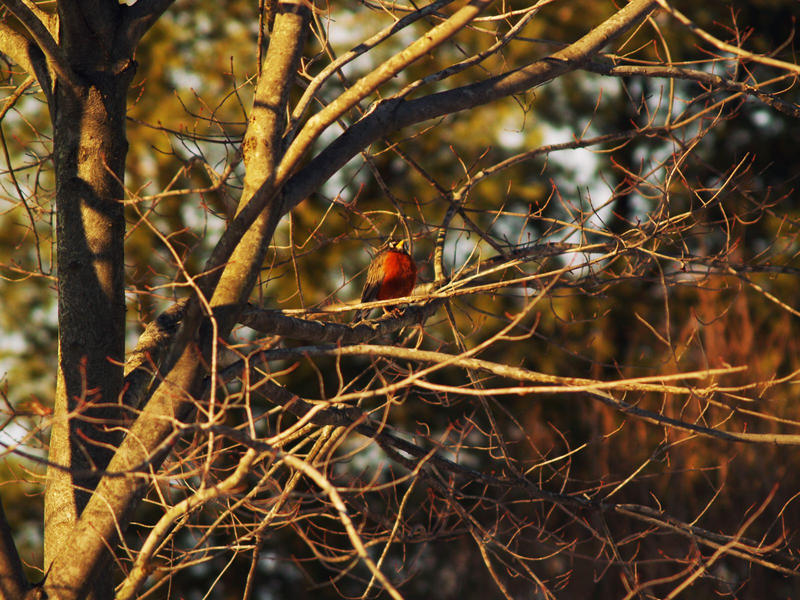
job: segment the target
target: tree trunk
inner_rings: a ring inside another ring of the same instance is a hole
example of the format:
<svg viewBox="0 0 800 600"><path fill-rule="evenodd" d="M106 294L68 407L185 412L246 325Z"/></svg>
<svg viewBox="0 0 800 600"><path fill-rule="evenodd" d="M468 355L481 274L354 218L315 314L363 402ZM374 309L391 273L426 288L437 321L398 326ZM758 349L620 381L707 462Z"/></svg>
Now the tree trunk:
<svg viewBox="0 0 800 600"><path fill-rule="evenodd" d="M124 355L125 314L123 245L125 230L123 206L123 180L127 144L125 126L127 90L134 72L132 61L115 61L106 50L113 46L113 14L99 16L112 17L105 29L98 29L91 21L61 16L61 46L76 77L74 84L56 83L50 108L54 126L54 158L56 175L59 336L59 364L53 428L51 434L47 492L45 502L45 569L53 561L80 515L120 439L120 429L114 427L124 417L120 403Z"/></svg>

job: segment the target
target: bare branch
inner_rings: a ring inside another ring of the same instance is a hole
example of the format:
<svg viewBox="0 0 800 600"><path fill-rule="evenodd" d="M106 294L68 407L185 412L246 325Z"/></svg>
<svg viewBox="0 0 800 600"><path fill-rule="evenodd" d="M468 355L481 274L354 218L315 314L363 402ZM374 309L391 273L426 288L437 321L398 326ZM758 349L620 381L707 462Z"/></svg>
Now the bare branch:
<svg viewBox="0 0 800 600"><path fill-rule="evenodd" d="M149 576L150 569L149 564L161 543L168 534L177 520L183 518L193 510L214 499L229 493L242 482L258 455L255 450L250 449L240 461L234 473L223 481L213 486L200 490L192 496L171 507L160 519L140 549L137 558L128 575L122 583L116 596L116 600L128 600L134 597Z"/></svg>
<svg viewBox="0 0 800 600"><path fill-rule="evenodd" d="M719 75L693 69L687 69L676 67L632 65L617 65L610 61L599 61L595 60L582 68L586 70L608 76L629 76L640 75L650 77L659 77L680 79L697 82L698 84L710 86L719 90L739 92L758 99L765 104L793 118L800 118L800 105L785 100L774 94L766 92L761 89L766 84L754 85L729 80ZM769 82L777 83L792 76L787 76Z"/></svg>
<svg viewBox="0 0 800 600"><path fill-rule="evenodd" d="M304 199L363 148L394 131L425 121L470 108L525 91L581 66L610 42L641 22L654 8L657 0L634 0L576 42L546 58L530 65L480 82L410 100L389 99L379 102L367 115L350 127L287 182L284 194L285 210L290 210Z"/></svg>
<svg viewBox="0 0 800 600"><path fill-rule="evenodd" d="M283 350L270 350L255 354L250 360L273 360L309 356L347 356L370 355L391 357L433 363L424 373L429 373L450 366L487 372L507 378L552 384L547 386L511 388L507 390L477 389L473 395L488 395L504 393L517 395L565 393L586 394L611 407L655 425L664 425L704 436L733 442L791 446L800 445L800 435L784 434L736 432L701 426L640 408L617 398L604 390L648 391L674 394L702 396L715 393L724 393L726 389L715 385L705 388L673 386L666 383L666 379L695 379L739 372L744 368L730 368L714 371L677 374L668 378L661 376L641 379L603 382L586 379L565 378L483 360L444 353L392 347L362 344L353 346L333 347L310 346ZM374 397L412 384L453 394L466 393L472 391L453 387L431 386L420 379L420 372L385 388L355 394L360 398ZM336 400L349 401L355 399L343 394ZM237 363L228 368L233 372L240 369L241 365Z"/></svg>
<svg viewBox="0 0 800 600"><path fill-rule="evenodd" d="M0 274L3 296L1 363L12 365L0 381L4 500L37 496L45 467L44 580L31 588L0 508L0 586L8 596L106 599L120 580L120 597L186 596L257 595L258 582L275 576L352 598L417 596L456 597L461 587L485 597L647 597L776 594L800 569L793 551L795 486L785 462L800 441L800 412L791 401L800 376L796 298L798 219L792 200L797 181L792 139L800 111L791 52L796 36L782 0L756 14L715 6L679 14L664 0L592 4L586 0L542 0L526 3L367 0L345 7L298 0L231 3L218 24L209 7L169 16L170 0L1 0L0 55L8 75L0 113L6 180L0 188ZM373 249L402 234L417 269L369 268ZM62 52L77 81L64 86L41 45ZM39 77L51 111L24 81L13 59ZM379 291L375 302L355 303L366 272ZM353 309L374 309L384 316L353 323ZM162 14L168 21L155 38L144 35ZM148 60L166 47L175 48L163 65ZM126 360L124 341L142 331ZM696 28L704 18L722 38ZM37 38L22 22L41 23ZM152 96L177 86L175 97Z"/></svg>
<svg viewBox="0 0 800 600"><path fill-rule="evenodd" d="M319 89L332 75L357 58L408 26L450 4L454 0L438 0L407 15L363 42L351 51L343 54L328 65L311 81L293 110L291 122L288 129L291 133L291 137L294 137L294 130Z"/></svg>
<svg viewBox="0 0 800 600"><path fill-rule="evenodd" d="M671 6L666 0L657 0L662 9L663 9L701 38L710 43L719 50L730 53L744 60L754 62L800 75L800 65L779 60L769 57L749 52L738 46L731 45L715 37L696 25L680 11Z"/></svg>
<svg viewBox="0 0 800 600"><path fill-rule="evenodd" d="M354 106L399 72L442 44L471 22L493 0L471 0L468 4L460 9L447 20L433 28L425 35L354 83L334 101L308 120L286 151L277 170L276 178L278 185L286 180L296 169L300 160L323 131Z"/></svg>

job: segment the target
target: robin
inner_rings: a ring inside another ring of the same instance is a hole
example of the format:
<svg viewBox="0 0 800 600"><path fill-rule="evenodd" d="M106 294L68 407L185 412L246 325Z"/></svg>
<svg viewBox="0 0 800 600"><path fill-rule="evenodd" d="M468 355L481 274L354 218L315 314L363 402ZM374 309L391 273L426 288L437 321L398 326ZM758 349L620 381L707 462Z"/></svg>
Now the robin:
<svg viewBox="0 0 800 600"><path fill-rule="evenodd" d="M406 240L391 241L375 255L369 266L366 280L361 299L361 303L379 300L384 300L407 296L412 290L416 282L417 270L416 264L406 249ZM371 309L357 310L354 316L354 322L358 322L368 315Z"/></svg>

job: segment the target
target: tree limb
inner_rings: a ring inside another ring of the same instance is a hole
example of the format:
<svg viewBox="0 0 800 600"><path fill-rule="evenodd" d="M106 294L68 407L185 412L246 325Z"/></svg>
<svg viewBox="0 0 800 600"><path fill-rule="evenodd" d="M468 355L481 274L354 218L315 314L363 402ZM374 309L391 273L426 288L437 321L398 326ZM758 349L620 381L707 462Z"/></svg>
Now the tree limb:
<svg viewBox="0 0 800 600"><path fill-rule="evenodd" d="M77 78L70 66L64 53L45 25L33 11L24 3L20 0L0 0L9 10L27 29L38 46L47 58L51 67L60 80L66 85L77 87Z"/></svg>
<svg viewBox="0 0 800 600"><path fill-rule="evenodd" d="M123 50L126 56L132 55L141 38L145 35L163 13L173 4L175 0L138 0L134 5L126 7L122 7L123 21L121 32L121 36L124 41L120 40L121 44L125 46Z"/></svg>
<svg viewBox="0 0 800 600"><path fill-rule="evenodd" d="M6 55L17 65L30 75L34 73L31 61L28 46L30 42L29 38L14 29L4 22L0 22L0 52Z"/></svg>
<svg viewBox="0 0 800 600"><path fill-rule="evenodd" d="M276 170L282 154L282 138L287 124L286 113L290 86L303 49L309 16L307 7L301 2L284 2L281 6L281 13L277 16L265 62L257 87L242 149L246 169L244 187L235 219L231 221L212 252L206 266L207 275L202 283L201 292L211 297L211 304L215 306L230 305L232 312L224 317L223 329L229 330L234 324L242 303L249 297L256 280L273 233L283 213L281 198L273 193L276 188Z"/></svg>
<svg viewBox="0 0 800 600"><path fill-rule="evenodd" d="M707 390L667 385L662 376L609 382L586 379L560 377L484 360L438 352L399 347L362 344L350 346L314 346L268 350L250 356L248 361L285 359L293 357L320 356L384 356L431 363L437 367L452 366L486 372L506 378L548 384L536 389L520 388L519 393L566 393L585 394L619 411L655 425L670 427L706 437L730 442L787 446L800 446L800 435L727 431L699 425L640 408L617 398L606 390L665 392L676 394L710 393L712 387ZM678 374L670 377L691 379L742 370L733 368L716 372L712 371ZM385 393L386 388L357 394L361 397ZM391 388L411 385L411 381L401 382ZM348 395L335 400L350 401L354 399ZM450 393L465 392L459 389L449 389ZM480 390L481 395L492 391Z"/></svg>
<svg viewBox="0 0 800 600"><path fill-rule="evenodd" d="M141 335L135 348L126 360L123 403L127 406L135 409L139 407L153 379L158 373L163 361L173 342L185 313L186 300L180 300L167 309L149 324Z"/></svg>
<svg viewBox="0 0 800 600"><path fill-rule="evenodd" d="M402 70L439 46L465 27L485 8L494 0L472 0L445 21L434 27L427 33L413 42L406 48L389 59L353 84L335 100L308 120L286 152L279 166L276 176L279 183L283 181L295 170L301 158L325 129L354 106Z"/></svg>
<svg viewBox="0 0 800 600"><path fill-rule="evenodd" d="M336 139L290 179L284 189L284 210L288 211L301 202L358 153L375 141L399 129L477 106L528 90L583 65L609 42L638 24L654 9L658 0L634 0L574 43L546 58L519 69L472 84L410 100L390 99L379 102L374 109Z"/></svg>
<svg viewBox="0 0 800 600"><path fill-rule="evenodd" d="M713 36L695 24L680 11L671 6L664 0L656 0L662 9L666 11L695 34L715 47L722 52L731 54L745 61L750 61L793 73L800 76L800 65L783 61L759 54L754 53L747 51L742 48L727 43Z"/></svg>
<svg viewBox="0 0 800 600"><path fill-rule="evenodd" d="M403 309L399 315L391 314L372 320L368 323L345 324L292 317L279 311L263 309L249 304L244 310L240 319L240 323L267 335L277 335L287 338L313 341L319 343L333 342L341 344L360 343L369 340L383 337L400 329L422 322L436 310L442 301L429 301L423 305L413 305Z"/></svg>
<svg viewBox="0 0 800 600"><path fill-rule="evenodd" d="M289 135L293 136L295 127L299 122L314 97L322 85L335 73L349 63L378 45L398 32L425 17L434 13L444 6L453 2L453 0L437 0L403 17L377 33L354 48L338 57L330 63L312 79L300 99L294 107L289 127Z"/></svg>

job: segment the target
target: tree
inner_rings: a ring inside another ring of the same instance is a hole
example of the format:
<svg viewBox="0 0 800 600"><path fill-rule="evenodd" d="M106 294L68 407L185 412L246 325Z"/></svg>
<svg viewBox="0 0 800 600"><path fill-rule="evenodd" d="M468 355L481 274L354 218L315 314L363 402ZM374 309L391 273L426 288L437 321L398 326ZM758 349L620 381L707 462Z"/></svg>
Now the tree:
<svg viewBox="0 0 800 600"><path fill-rule="evenodd" d="M792 351L797 310L791 305L796 219L791 201L794 157L769 153L797 133L797 64L776 30L740 28L740 14L647 0L622 4L541 1L534 4L435 1L425 5L366 2L348 11L301 2L231 3L227 15L161 0L57 3L0 0L4 10L0 40L9 92L2 110L10 222L26 226L2 259L8 272L43 295L51 270L45 250L54 239L58 330L53 406L7 391L7 428L23 425L29 434L7 452L45 466L42 584L31 590L12 538L13 520L2 518L0 580L5 597L129 598L162 593L195 568L209 591L223 579L232 598L307 588L299 577L327 583L331 596L430 595L430 573L437 573L442 597L455 595L441 578L458 576L494 596L586 597L593 572L609 597L674 597L691 586L703 597L757 585L793 586L798 564L792 552L794 488L758 469L765 452L777 470L788 467L798 421L788 404L799 367ZM391 234L412 240L425 277L412 297L370 304L390 311L366 322L346 322L355 305L332 297L353 298L365 241L376 245ZM184 89L196 75L209 78L176 122L160 123L167 69L173 61L196 69L169 75ZM538 114L582 123L565 142L539 141L531 121ZM218 38L237 45L226 76L200 64ZM135 347L126 355L127 313L141 317ZM575 190L576 169L595 175L587 190ZM572 166L558 156L590 148ZM37 452L37 439L49 430L46 458ZM769 14L792 10L779 1Z"/></svg>

